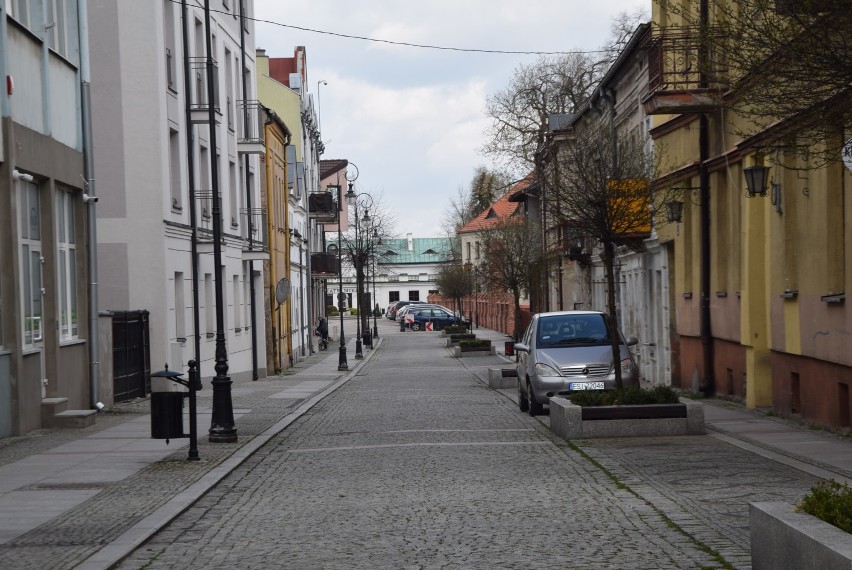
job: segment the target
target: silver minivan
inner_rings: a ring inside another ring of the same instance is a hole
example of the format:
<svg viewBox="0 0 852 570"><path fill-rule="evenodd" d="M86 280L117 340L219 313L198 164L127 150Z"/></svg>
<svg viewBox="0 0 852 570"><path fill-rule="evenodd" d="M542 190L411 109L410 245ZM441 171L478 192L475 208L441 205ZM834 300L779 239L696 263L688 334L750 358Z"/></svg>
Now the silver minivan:
<svg viewBox="0 0 852 570"><path fill-rule="evenodd" d="M575 391L615 389L616 385L608 318L605 313L594 311L564 311L541 313L534 315L520 342L516 343L519 407L532 415L543 414L543 406L554 396L566 396ZM621 368L624 387L639 383L639 370L629 347L638 344L637 338L630 337L626 339L618 332L620 344L620 360L617 364Z"/></svg>

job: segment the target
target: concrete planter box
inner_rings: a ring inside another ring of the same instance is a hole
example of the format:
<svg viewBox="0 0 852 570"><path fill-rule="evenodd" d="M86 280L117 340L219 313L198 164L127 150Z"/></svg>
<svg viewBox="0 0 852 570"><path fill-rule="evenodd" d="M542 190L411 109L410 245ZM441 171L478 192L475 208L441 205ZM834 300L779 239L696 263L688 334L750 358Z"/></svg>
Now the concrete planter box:
<svg viewBox="0 0 852 570"><path fill-rule="evenodd" d="M476 335L462 336L457 335L459 334L454 334L446 337L446 346L448 347L457 346L460 341L465 340L474 340Z"/></svg>
<svg viewBox="0 0 852 570"><path fill-rule="evenodd" d="M489 388L496 389L505 389L517 387L517 368L488 368L488 382Z"/></svg>
<svg viewBox="0 0 852 570"><path fill-rule="evenodd" d="M810 568L818 568L822 570L852 570L852 535L809 514L795 511L793 506L785 503L750 503L749 508L749 518L752 565L753 570L778 570Z"/></svg>
<svg viewBox="0 0 852 570"><path fill-rule="evenodd" d="M488 347L467 347L463 348L459 346L452 347L455 357L466 357L485 356L496 355L496 350L494 346Z"/></svg>
<svg viewBox="0 0 852 570"><path fill-rule="evenodd" d="M562 438L572 439L616 437L641 437L683 435L697 435L705 433L703 407L701 403L682 398L679 404L584 407L574 405L570 400L560 397L550 398L549 406L551 421L551 431Z"/></svg>

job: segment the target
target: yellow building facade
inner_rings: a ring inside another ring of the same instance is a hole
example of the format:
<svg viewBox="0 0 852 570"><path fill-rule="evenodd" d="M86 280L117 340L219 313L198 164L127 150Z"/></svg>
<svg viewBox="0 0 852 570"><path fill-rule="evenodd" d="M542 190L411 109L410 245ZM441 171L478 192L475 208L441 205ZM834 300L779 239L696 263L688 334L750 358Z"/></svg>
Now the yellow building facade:
<svg viewBox="0 0 852 570"><path fill-rule="evenodd" d="M656 187L674 189L684 205L682 220L660 229L660 239L674 243L674 280L676 317L674 383L686 389L705 389L742 400L750 407L768 407L777 414L840 427L850 427L852 363L852 316L845 302L852 261L848 230L852 217L852 200L846 199L852 184L852 175L836 149L843 145L842 135L828 130L823 140L797 140L795 126L784 120L746 136L750 126L727 105L708 105L708 96L722 101L737 94L697 81L672 88L662 80L642 101L654 115L652 134L662 167ZM683 43L684 30L682 18L655 2L653 17L661 73L687 75L682 59L665 57L666 49L698 49L698 40L678 47L666 40L677 36ZM765 195L747 196L746 170L754 166L765 167ZM829 157L827 162L817 162L816 155ZM801 152L802 144L809 145L810 152Z"/></svg>

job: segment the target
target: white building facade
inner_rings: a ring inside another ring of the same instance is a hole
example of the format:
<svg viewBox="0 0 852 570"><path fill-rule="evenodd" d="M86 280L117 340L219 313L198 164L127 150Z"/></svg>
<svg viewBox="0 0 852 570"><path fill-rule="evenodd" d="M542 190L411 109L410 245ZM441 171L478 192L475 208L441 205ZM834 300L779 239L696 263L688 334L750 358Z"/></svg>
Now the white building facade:
<svg viewBox="0 0 852 570"><path fill-rule="evenodd" d="M100 304L102 310L146 309L150 315L150 356L152 369L186 370L187 361L196 357L194 344L198 338L201 377L213 377L216 328L216 287L222 287L229 376L265 375L261 265L264 254L264 222L256 176L263 147L255 92L253 1L221 3L210 13L209 32L202 1L186 2L186 20L180 3L168 0L100 2L91 12L93 83L95 156L102 190L98 215L99 230ZM221 217L221 266L215 268L212 237L214 208L218 200ZM193 209L198 240L197 271L192 268ZM212 78L207 74L207 39L214 62ZM213 83L213 101L208 96L208 80Z"/></svg>

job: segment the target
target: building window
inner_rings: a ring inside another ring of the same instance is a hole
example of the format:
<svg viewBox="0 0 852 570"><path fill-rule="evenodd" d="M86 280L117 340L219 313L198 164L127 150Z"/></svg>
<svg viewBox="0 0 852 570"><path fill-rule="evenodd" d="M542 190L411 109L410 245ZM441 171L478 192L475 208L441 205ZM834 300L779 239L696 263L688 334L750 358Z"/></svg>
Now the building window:
<svg viewBox="0 0 852 570"><path fill-rule="evenodd" d="M57 254L59 283L58 292L60 340L67 340L77 338L78 334L78 308L76 262L76 241L75 236L76 226L73 194L69 190L57 190Z"/></svg>
<svg viewBox="0 0 852 570"><path fill-rule="evenodd" d="M211 273L205 273L204 278L205 308L205 331L207 338L213 338L215 331L215 310L214 295L213 278Z"/></svg>
<svg viewBox="0 0 852 570"><path fill-rule="evenodd" d="M182 210L181 166L181 158L179 132L173 129L169 129L169 144L170 192L172 209L178 211Z"/></svg>
<svg viewBox="0 0 852 570"><path fill-rule="evenodd" d="M165 44L166 70L167 88L174 92L177 92L176 41L175 12L176 7L172 0L164 0L164 26Z"/></svg>
<svg viewBox="0 0 852 570"><path fill-rule="evenodd" d="M184 274L181 272L175 272L174 277L174 291L175 299L174 303L175 311L175 334L177 342L184 342L186 338L185 317L185 297Z"/></svg>
<svg viewBox="0 0 852 570"><path fill-rule="evenodd" d="M413 290L408 292L408 300L411 301L419 301L420 299L419 290Z"/></svg>
<svg viewBox="0 0 852 570"><path fill-rule="evenodd" d="M389 303L394 303L400 300L400 292L398 291L390 291L389 294Z"/></svg>
<svg viewBox="0 0 852 570"><path fill-rule="evenodd" d="M476 242L475 243L475 259L480 259L480 245L481 245L479 241L478 241Z"/></svg>
<svg viewBox="0 0 852 570"><path fill-rule="evenodd" d="M65 0L49 0L48 11L48 24L52 24L48 31L48 36L49 46L55 51L64 57L68 56L67 32L66 11Z"/></svg>
<svg viewBox="0 0 852 570"><path fill-rule="evenodd" d="M235 332L240 332L242 327L242 316L243 308L241 302L242 298L239 275L232 275L233 287L233 304L234 320Z"/></svg>
<svg viewBox="0 0 852 570"><path fill-rule="evenodd" d="M41 253L39 188L35 183L25 182L19 182L19 201L21 216L20 226L21 230L20 243L21 249L20 266L22 292L23 336L23 344L25 348L33 346L43 341L43 319Z"/></svg>
<svg viewBox="0 0 852 570"><path fill-rule="evenodd" d="M6 0L6 12L23 25L25 26L29 26L29 0Z"/></svg>

